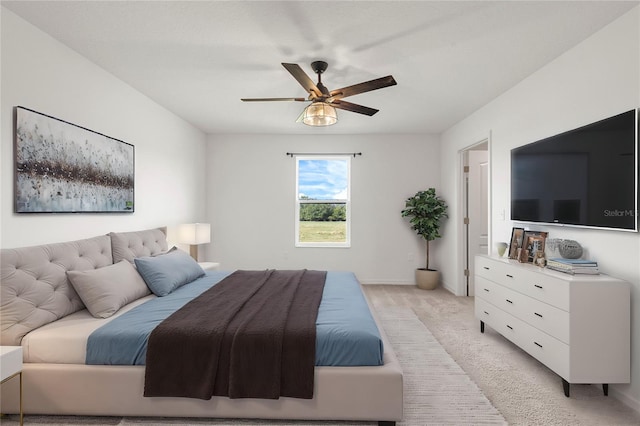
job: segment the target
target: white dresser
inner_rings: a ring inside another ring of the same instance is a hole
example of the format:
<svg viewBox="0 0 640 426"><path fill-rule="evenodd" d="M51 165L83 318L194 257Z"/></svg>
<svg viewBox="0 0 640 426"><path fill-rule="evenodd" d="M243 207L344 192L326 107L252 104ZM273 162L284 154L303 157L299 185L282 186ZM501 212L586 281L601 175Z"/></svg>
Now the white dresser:
<svg viewBox="0 0 640 426"><path fill-rule="evenodd" d="M570 275L508 259L481 255L475 258L475 315L480 321L481 332L488 325L541 362L562 378L565 395L569 397L570 383L594 383L603 385L603 392L608 395L608 383L630 383L630 286L627 282L604 275Z"/></svg>

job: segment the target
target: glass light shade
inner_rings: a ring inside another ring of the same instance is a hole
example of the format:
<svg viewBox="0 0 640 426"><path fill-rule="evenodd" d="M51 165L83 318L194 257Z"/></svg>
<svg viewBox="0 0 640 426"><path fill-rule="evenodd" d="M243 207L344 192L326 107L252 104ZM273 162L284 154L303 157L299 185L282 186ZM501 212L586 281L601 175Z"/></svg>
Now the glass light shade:
<svg viewBox="0 0 640 426"><path fill-rule="evenodd" d="M178 232L178 238L180 243L194 245L208 243L211 241L211 233L210 224L206 223L194 223L190 224L185 224L179 225Z"/></svg>
<svg viewBox="0 0 640 426"><path fill-rule="evenodd" d="M337 121L337 113L334 107L324 102L314 102L305 109L303 116L303 123L310 126L327 126L335 124Z"/></svg>

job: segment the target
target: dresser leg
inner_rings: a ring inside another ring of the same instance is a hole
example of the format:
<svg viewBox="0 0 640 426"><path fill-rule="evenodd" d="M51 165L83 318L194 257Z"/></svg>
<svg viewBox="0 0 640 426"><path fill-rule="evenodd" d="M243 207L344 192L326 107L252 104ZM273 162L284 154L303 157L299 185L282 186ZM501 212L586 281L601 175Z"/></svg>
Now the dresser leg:
<svg viewBox="0 0 640 426"><path fill-rule="evenodd" d="M603 392L605 396L608 396L608 384L602 384Z"/></svg>
<svg viewBox="0 0 640 426"><path fill-rule="evenodd" d="M568 397L570 396L570 386L569 382L568 382L564 379L562 379L564 392L565 396Z"/></svg>
<svg viewBox="0 0 640 426"><path fill-rule="evenodd" d="M484 333L485 325L483 321L480 321L480 329L481 333Z"/></svg>

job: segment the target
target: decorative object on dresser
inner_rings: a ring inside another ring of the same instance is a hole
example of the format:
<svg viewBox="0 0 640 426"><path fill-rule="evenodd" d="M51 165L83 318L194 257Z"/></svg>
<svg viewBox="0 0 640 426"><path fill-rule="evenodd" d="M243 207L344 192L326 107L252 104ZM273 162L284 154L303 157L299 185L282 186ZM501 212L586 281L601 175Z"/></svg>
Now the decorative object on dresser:
<svg viewBox="0 0 640 426"><path fill-rule="evenodd" d="M562 239L556 238L547 238L545 242L545 255L548 259L561 257L559 250L559 245Z"/></svg>
<svg viewBox="0 0 640 426"><path fill-rule="evenodd" d="M499 257L502 257L505 253L508 247L508 244L505 242L498 242L497 244L496 242L496 247Z"/></svg>
<svg viewBox="0 0 640 426"><path fill-rule="evenodd" d="M210 224L206 223L191 223L189 224L181 224L178 229L178 238L180 243L186 244L190 244L190 254L194 260L198 261L198 245L203 244L210 243L211 239L211 233Z"/></svg>
<svg viewBox="0 0 640 426"><path fill-rule="evenodd" d="M543 231L525 231L523 241L521 256L517 259L524 263L533 263L535 258L542 256L544 256L545 241L548 233ZM543 252L540 255L539 252Z"/></svg>
<svg viewBox="0 0 640 426"><path fill-rule="evenodd" d="M426 267L416 269L416 283L419 288L430 290L436 288L439 282L439 272L429 268L429 242L441 237L439 230L443 218L448 217L447 210L447 205L443 199L436 195L435 187L427 190L419 191L413 196L408 198L405 203L405 208L401 212L402 217L409 217L411 226L414 231L426 241Z"/></svg>
<svg viewBox="0 0 640 426"><path fill-rule="evenodd" d="M521 249L522 247L524 235L524 228L514 227L512 230L511 241L510 239L509 259L518 259L518 253L519 255L518 249Z"/></svg>
<svg viewBox="0 0 640 426"><path fill-rule="evenodd" d="M570 393L570 384L602 384L604 394L608 396L608 383L630 383L630 283L605 275L570 275L494 257L479 255L476 259L476 278L475 317L480 320L480 331L484 333L485 323L548 367L562 378L564 393L568 397Z"/></svg>
<svg viewBox="0 0 640 426"><path fill-rule="evenodd" d="M134 209L134 146L125 142L23 107L16 107L15 148L15 213L132 213Z"/></svg>
<svg viewBox="0 0 640 426"><path fill-rule="evenodd" d="M552 258L547 263L547 268L557 271L569 274L590 274L595 275L599 274L598 264L595 261L583 259L574 259Z"/></svg>
<svg viewBox="0 0 640 426"><path fill-rule="evenodd" d="M578 242L574 240L561 240L558 245L558 249L559 253L563 258L568 259L578 259L582 256L583 252L582 246Z"/></svg>
<svg viewBox="0 0 640 426"><path fill-rule="evenodd" d="M545 252L541 250L538 250L534 256L533 260L533 264L540 267L545 267L547 263L546 257L545 256Z"/></svg>

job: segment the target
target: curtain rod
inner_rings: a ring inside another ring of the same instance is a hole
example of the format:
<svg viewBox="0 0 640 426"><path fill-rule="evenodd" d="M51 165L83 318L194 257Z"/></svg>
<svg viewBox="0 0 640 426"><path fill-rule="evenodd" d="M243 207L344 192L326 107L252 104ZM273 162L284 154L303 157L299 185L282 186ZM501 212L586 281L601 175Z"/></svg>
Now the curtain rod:
<svg viewBox="0 0 640 426"><path fill-rule="evenodd" d="M292 157L300 155L305 156L322 156L343 155L349 155L354 157L358 156L362 156L362 152L344 153L299 153L287 152L286 155Z"/></svg>

